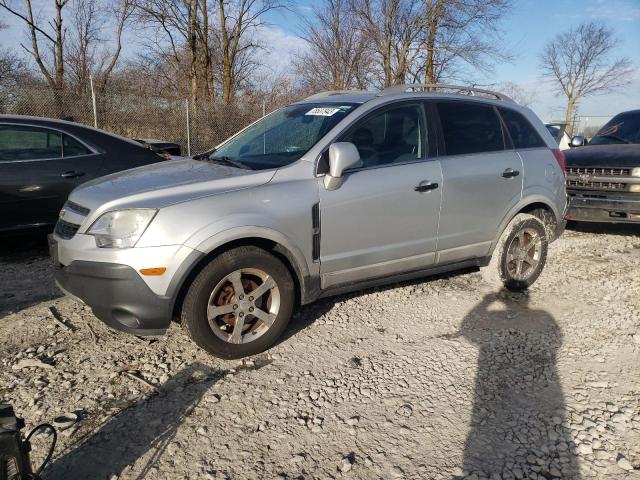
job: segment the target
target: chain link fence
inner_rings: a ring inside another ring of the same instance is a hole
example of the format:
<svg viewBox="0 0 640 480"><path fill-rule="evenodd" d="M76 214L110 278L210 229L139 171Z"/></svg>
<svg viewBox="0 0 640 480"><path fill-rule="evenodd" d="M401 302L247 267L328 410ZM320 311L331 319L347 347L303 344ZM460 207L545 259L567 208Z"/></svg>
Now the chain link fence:
<svg viewBox="0 0 640 480"><path fill-rule="evenodd" d="M180 144L183 154L195 154L205 152L247 125L281 105L272 105L253 97L245 103L225 106L199 100L195 106L185 98L158 95L124 90L92 95L91 91L67 91L55 93L50 88L40 85L21 85L17 88L0 90L0 113L64 119L99 128L128 138L139 139L157 139Z"/></svg>
<svg viewBox="0 0 640 480"><path fill-rule="evenodd" d="M0 113L65 119L92 126L129 138L138 139L156 139L180 144L183 154L197 154L207 151L242 128L269 112L281 106L283 100L275 101L250 96L234 105L221 105L200 100L195 106L185 98L143 92L112 89L105 94L88 90L69 90L55 94L51 88L42 85L16 84L9 88L0 88ZM606 123L611 119L613 115L581 115L575 117L573 124L574 135L583 135L590 138Z"/></svg>

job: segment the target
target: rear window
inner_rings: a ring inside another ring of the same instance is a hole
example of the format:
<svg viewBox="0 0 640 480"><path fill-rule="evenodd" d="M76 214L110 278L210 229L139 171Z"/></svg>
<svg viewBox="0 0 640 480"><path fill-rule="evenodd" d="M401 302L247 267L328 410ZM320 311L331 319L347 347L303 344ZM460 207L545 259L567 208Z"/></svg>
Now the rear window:
<svg viewBox="0 0 640 480"><path fill-rule="evenodd" d="M63 135L63 153L64 157L71 157L84 155L88 155L92 153L89 149L82 144L67 135Z"/></svg>
<svg viewBox="0 0 640 480"><path fill-rule="evenodd" d="M460 155L495 151L504 150L504 139L500 120L492 106L463 102L447 102L438 104L438 108L447 155Z"/></svg>
<svg viewBox="0 0 640 480"><path fill-rule="evenodd" d="M514 145L515 149L537 148L546 146L536 130L524 116L517 112L509 109L499 108L499 111L506 125Z"/></svg>

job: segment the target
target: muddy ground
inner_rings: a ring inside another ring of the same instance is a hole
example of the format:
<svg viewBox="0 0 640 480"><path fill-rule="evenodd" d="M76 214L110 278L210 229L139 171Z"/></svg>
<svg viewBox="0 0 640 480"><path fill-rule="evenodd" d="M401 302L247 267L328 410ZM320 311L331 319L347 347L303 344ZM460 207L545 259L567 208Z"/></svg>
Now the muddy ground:
<svg viewBox="0 0 640 480"><path fill-rule="evenodd" d="M527 294L495 292L476 271L400 284L318 302L299 311L282 341L267 353L244 361L221 361L196 348L176 324L162 339L143 339L109 330L83 306L61 296L53 284L43 236L0 242L0 401L11 402L30 428L67 412L77 413L79 421L61 433L53 461L43 474L46 479L356 478L475 479L640 479L640 227L586 226L568 231L551 249L546 270ZM34 461L41 459L48 439L40 434L34 442Z"/></svg>

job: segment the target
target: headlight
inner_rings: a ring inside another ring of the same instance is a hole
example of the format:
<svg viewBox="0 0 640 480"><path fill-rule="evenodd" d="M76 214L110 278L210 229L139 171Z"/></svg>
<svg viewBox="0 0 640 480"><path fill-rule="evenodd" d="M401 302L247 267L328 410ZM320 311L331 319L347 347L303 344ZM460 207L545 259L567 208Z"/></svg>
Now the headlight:
<svg viewBox="0 0 640 480"><path fill-rule="evenodd" d="M635 185L630 185L629 190L631 192L636 193L640 193L640 184L633 184Z"/></svg>
<svg viewBox="0 0 640 480"><path fill-rule="evenodd" d="M95 236L96 245L101 248L127 248L134 247L158 211L154 209L131 209L108 212L102 215L88 230L86 234Z"/></svg>
<svg viewBox="0 0 640 480"><path fill-rule="evenodd" d="M640 167L636 167L631 170L631 176L636 177L640 177Z"/></svg>

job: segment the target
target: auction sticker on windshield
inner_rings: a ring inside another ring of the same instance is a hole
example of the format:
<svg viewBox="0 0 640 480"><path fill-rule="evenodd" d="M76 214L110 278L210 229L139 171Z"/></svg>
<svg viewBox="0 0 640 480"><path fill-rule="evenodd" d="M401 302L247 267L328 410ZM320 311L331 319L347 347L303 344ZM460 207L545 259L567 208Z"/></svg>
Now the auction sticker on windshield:
<svg viewBox="0 0 640 480"><path fill-rule="evenodd" d="M342 110L340 108L330 107L315 107L308 111L305 115L324 116L331 116L340 111Z"/></svg>

